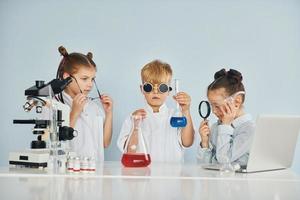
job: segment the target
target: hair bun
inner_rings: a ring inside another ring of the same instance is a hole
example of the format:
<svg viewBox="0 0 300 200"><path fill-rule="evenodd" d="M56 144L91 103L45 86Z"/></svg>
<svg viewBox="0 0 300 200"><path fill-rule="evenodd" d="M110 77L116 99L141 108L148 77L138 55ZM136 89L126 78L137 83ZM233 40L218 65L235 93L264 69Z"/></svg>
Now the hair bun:
<svg viewBox="0 0 300 200"><path fill-rule="evenodd" d="M222 77L226 76L227 73L225 69L224 68L218 71L214 74L214 80L218 79Z"/></svg>
<svg viewBox="0 0 300 200"><path fill-rule="evenodd" d="M87 56L91 61L93 57L93 55L90 51L89 53L88 51Z"/></svg>
<svg viewBox="0 0 300 200"><path fill-rule="evenodd" d="M62 46L61 45L58 49L58 50L62 56L66 57L67 55L68 57L68 53L66 49Z"/></svg>
<svg viewBox="0 0 300 200"><path fill-rule="evenodd" d="M239 71L232 69L231 69L227 72L227 76L230 81L231 79L233 83L234 82L241 83L243 79L242 75Z"/></svg>

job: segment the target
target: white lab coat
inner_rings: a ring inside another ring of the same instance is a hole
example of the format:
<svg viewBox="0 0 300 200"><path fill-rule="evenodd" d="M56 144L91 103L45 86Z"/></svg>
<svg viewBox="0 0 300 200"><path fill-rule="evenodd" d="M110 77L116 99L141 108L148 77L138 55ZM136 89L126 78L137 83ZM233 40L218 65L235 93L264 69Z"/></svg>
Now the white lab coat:
<svg viewBox="0 0 300 200"><path fill-rule="evenodd" d="M155 162L183 162L183 158L184 148L182 144L181 135L181 129L171 127L170 122L171 117L174 115L174 110L168 108L164 103L160 108L158 113L154 113L151 107L147 104L144 109L147 113L146 118L142 121L141 126L142 133L144 137L148 152L151 156L151 160ZM126 118L126 119L122 126L119 136L117 144L120 150L124 153L124 147L132 128L132 124L131 115ZM140 139L138 145L140 147Z"/></svg>
<svg viewBox="0 0 300 200"><path fill-rule="evenodd" d="M94 102L89 100L84 107L82 112L79 116L76 122L74 129L78 132L78 136L73 138L70 142L70 146L72 151L76 152L77 156L86 156L91 157L91 156L95 158L97 162L104 162L104 156L103 133L103 127L105 116L102 108ZM72 105L72 98L64 92L62 93L65 104L71 107Z"/></svg>

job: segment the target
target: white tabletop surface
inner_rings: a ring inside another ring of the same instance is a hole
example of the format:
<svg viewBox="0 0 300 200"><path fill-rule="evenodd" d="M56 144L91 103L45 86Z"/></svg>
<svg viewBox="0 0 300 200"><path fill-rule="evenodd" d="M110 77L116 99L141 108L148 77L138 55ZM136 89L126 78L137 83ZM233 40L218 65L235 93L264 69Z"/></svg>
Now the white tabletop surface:
<svg viewBox="0 0 300 200"><path fill-rule="evenodd" d="M203 170L200 165L194 164L188 164L180 165L174 164L152 163L148 168L124 168L120 162L105 162L102 166L98 166L95 174L80 174L61 173L55 174L46 171L40 170L0 168L0 200L13 199L31 200L38 199L49 200L78 199L156 199L195 199L199 200L204 199L272 199L276 200L285 199L300 199L300 176L288 169L275 171L246 174L242 174L224 175L217 171Z"/></svg>

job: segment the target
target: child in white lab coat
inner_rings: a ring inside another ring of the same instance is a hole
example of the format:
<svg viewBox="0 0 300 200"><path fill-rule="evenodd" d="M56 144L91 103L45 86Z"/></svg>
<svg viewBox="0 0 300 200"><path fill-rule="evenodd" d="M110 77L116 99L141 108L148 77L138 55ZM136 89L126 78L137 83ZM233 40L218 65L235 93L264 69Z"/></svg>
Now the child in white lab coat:
<svg viewBox="0 0 300 200"><path fill-rule="evenodd" d="M57 71L57 78L64 79L68 77L72 77L72 82L67 86L63 92L56 97L56 99L70 107L70 122L69 126L73 128L78 132L78 136L71 140L70 148L78 154L76 155L83 156L94 157L98 163L104 161L104 148L108 147L111 141L112 133L112 113L113 106L112 99L108 96L103 94L96 98L89 98L88 95L95 83L96 65L92 59L92 52L86 55L79 53L73 53L69 54L64 47L60 46L59 51L63 57ZM95 101L100 101L103 108L98 106Z"/></svg>
<svg viewBox="0 0 300 200"><path fill-rule="evenodd" d="M142 83L140 87L141 91L145 98L146 104L144 108L138 109L129 115L122 126L118 140L118 147L123 152L135 153L138 142L138 135L132 126L137 124L132 122L131 116L138 116L142 117L141 128L152 161L165 162L175 162L179 163L183 161L183 149L192 145L194 137L194 131L190 111L190 104L191 100L189 95L184 92L177 93L173 98L179 103L181 110L187 121L186 127L181 128L178 130L170 125L170 118L175 115L175 110L167 107L165 103L170 91L170 83L172 76L172 70L170 65L159 60L155 60L142 67L141 74ZM130 133L132 136L128 140Z"/></svg>
<svg viewBox="0 0 300 200"><path fill-rule="evenodd" d="M254 131L254 122L253 122L250 114L245 113L243 104L245 99L245 89L242 80L242 74L236 70L231 69L228 71L222 69L215 73L213 82L208 86L207 95L209 101L213 112L219 120L210 127L207 120L202 121L199 129L199 133L201 137L201 141L198 150L198 161L201 163L236 163L242 166L246 165L248 160L250 148Z"/></svg>

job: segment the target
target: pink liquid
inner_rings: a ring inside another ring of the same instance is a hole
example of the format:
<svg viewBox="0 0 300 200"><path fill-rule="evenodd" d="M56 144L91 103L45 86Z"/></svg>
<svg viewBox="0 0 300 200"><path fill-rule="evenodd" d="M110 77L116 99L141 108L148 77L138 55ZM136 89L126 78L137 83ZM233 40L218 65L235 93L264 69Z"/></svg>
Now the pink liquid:
<svg viewBox="0 0 300 200"><path fill-rule="evenodd" d="M151 162L151 158L149 154L139 154L125 153L127 154L123 154L121 161L124 166L127 167L144 167L148 166Z"/></svg>

